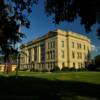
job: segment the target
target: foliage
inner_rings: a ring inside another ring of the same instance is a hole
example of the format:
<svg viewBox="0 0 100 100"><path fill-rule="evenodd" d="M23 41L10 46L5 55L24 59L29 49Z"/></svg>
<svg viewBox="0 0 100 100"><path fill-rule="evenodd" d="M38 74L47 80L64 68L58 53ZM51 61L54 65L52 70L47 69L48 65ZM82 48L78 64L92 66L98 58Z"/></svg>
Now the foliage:
<svg viewBox="0 0 100 100"><path fill-rule="evenodd" d="M48 16L52 15L53 17L53 22L57 24L59 24L61 22L65 21L69 22L73 22L75 20L79 17L80 21L80 24L83 25L86 31L86 32L90 32L93 25L97 24L98 25L97 34L100 39L100 0L85 0L87 1L81 0L46 0L45 5L45 11Z"/></svg>
<svg viewBox="0 0 100 100"><path fill-rule="evenodd" d="M48 70L47 69L43 69L42 72L48 72Z"/></svg>
<svg viewBox="0 0 100 100"><path fill-rule="evenodd" d="M100 55L96 55L98 56L94 56L96 57L94 58L96 67L100 67Z"/></svg>
<svg viewBox="0 0 100 100"><path fill-rule="evenodd" d="M87 70L92 71L100 71L100 55L98 55L93 58L95 59L92 59L91 64L90 63L87 67Z"/></svg>
<svg viewBox="0 0 100 100"><path fill-rule="evenodd" d="M62 71L66 71L64 72L68 71L72 72L73 71L86 71L86 69L85 68L81 68L75 69L74 67L70 68L66 67L64 67L60 70Z"/></svg>
<svg viewBox="0 0 100 100"><path fill-rule="evenodd" d="M77 71L87 71L87 69L85 68L78 68Z"/></svg>
<svg viewBox="0 0 100 100"><path fill-rule="evenodd" d="M63 71L69 71L69 68L68 67L64 67L60 70Z"/></svg>
<svg viewBox="0 0 100 100"><path fill-rule="evenodd" d="M49 72L59 72L60 70L61 69L57 66L56 66Z"/></svg>
<svg viewBox="0 0 100 100"><path fill-rule="evenodd" d="M90 64L89 66L88 64L87 70L90 71L96 71L96 67L95 64Z"/></svg>
<svg viewBox="0 0 100 100"><path fill-rule="evenodd" d="M20 69L20 71L28 71L28 68L23 68L25 69Z"/></svg>
<svg viewBox="0 0 100 100"><path fill-rule="evenodd" d="M20 26L24 26L28 28L29 28L30 24L30 23L27 17L31 12L32 5L37 3L37 0L0 0L0 48L1 54L2 52L5 56L5 59L9 59L9 55L13 53L13 52L17 52L16 48L15 50L15 45L16 43L21 41L21 40L24 36L25 35L18 30L20 30Z"/></svg>
<svg viewBox="0 0 100 100"><path fill-rule="evenodd" d="M11 63L16 63L17 61L17 54L18 53L14 52L13 53L9 55L9 60L11 60ZM0 57L0 63L5 63L4 58L6 56L3 55L1 56Z"/></svg>
<svg viewBox="0 0 100 100"><path fill-rule="evenodd" d="M31 67L30 72L40 72L40 70L38 69L32 68Z"/></svg>

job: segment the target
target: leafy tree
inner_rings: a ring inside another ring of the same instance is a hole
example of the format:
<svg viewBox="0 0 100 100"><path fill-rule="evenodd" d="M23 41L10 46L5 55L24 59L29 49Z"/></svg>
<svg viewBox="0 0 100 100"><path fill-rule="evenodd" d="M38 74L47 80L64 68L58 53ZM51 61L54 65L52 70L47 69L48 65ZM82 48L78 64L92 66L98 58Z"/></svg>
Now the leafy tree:
<svg viewBox="0 0 100 100"><path fill-rule="evenodd" d="M30 14L31 13L31 9L33 4L37 4L37 0L0 0L0 48L1 54L2 52L5 56L5 60L9 59L9 55L13 53L14 51L14 53L18 51L15 49L15 45L16 43L21 41L21 40L24 36L24 34L19 31L21 25L22 26L29 28L30 24L30 23L27 17L29 13Z"/></svg>
<svg viewBox="0 0 100 100"><path fill-rule="evenodd" d="M100 67L100 55L98 55L94 58L96 67Z"/></svg>
<svg viewBox="0 0 100 100"><path fill-rule="evenodd" d="M29 28L30 24L30 22L27 17L32 11L31 9L33 4L37 4L38 0L0 0L0 49L5 55L5 59L8 59L10 54L13 52L16 52L15 45L16 43L21 41L21 40L24 36L24 34L20 32L19 31L20 26L24 26L28 28ZM93 25L97 24L98 25L97 34L100 39L100 4L100 0L85 0L87 1L81 0L44 0L45 2L45 11L47 15L52 15L53 17L53 22L57 24L58 24L63 21L71 22L80 17L80 23L85 27L86 31L86 32L90 32Z"/></svg>
<svg viewBox="0 0 100 100"><path fill-rule="evenodd" d="M97 24L98 26L97 31L97 35L100 39L100 0L46 0L45 3L45 10L46 14L50 16L51 14L53 17L53 22L57 24L59 24L59 22L68 21L66 22L71 22L78 18L79 16L80 18L80 24L83 25L86 31L86 32L90 32L93 25Z"/></svg>

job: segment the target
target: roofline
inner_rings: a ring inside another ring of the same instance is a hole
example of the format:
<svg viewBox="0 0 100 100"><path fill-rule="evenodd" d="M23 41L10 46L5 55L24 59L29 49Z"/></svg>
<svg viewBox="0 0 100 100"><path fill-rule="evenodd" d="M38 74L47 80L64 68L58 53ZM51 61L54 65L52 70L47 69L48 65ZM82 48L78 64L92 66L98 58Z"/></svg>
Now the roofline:
<svg viewBox="0 0 100 100"><path fill-rule="evenodd" d="M20 48L23 48L34 44L41 41L46 39L57 35L57 34L60 35L62 35L59 33L63 32L67 33L66 35L65 33L65 36L69 36L76 37L70 34L68 34L69 33L80 35L80 37L83 37L79 39L81 39L85 40L91 43L91 40L86 36L82 34L70 31L66 31L61 29L57 29L53 31L50 31L44 35L35 39L34 39L31 41L24 44L22 44ZM77 36L77 38L78 38L78 37Z"/></svg>

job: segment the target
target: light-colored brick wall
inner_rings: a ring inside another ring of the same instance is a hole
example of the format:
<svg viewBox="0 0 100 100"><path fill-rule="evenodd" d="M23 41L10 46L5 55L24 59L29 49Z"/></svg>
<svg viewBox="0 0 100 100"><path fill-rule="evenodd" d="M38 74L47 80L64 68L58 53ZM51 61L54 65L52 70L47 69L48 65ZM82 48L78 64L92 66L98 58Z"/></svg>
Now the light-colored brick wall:
<svg viewBox="0 0 100 100"><path fill-rule="evenodd" d="M90 54L91 50L91 43L90 39L85 36L84 36L80 34L69 31L67 32L59 29L55 31L51 31L47 33L49 34L44 35L44 36L30 42L31 43L24 44L24 45L22 48L21 46L21 50L26 53L26 55L24 54L21 55L24 60L21 61L21 66L22 64L26 65L30 64L29 61L29 57L31 57L31 63L32 62L34 63L31 65L36 67L34 68L41 69L51 69L55 66L58 66L61 70L63 66L64 67L68 67L83 68L85 67L85 62L86 64L89 60L90 59L86 58L89 52ZM31 49L31 56L29 54L29 49ZM74 59L73 56L72 52L74 52L74 57L75 55ZM35 62L35 58L37 55L37 59ZM41 55L42 57L44 59L41 59ZM73 48L73 44L74 42L74 46ZM55 57L52 56L55 55ZM35 49L36 46L36 51ZM42 44L42 48L41 46ZM85 44L85 48L84 46ZM44 49L43 47L44 45Z"/></svg>

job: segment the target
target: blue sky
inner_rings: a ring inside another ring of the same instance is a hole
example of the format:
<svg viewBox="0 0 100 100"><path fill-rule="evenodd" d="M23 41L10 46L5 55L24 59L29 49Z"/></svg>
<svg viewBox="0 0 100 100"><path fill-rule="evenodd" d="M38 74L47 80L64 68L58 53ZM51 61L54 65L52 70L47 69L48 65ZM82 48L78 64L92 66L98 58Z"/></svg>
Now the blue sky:
<svg viewBox="0 0 100 100"><path fill-rule="evenodd" d="M48 17L49 16L46 16L43 5L43 1L45 0L39 0L39 4L34 6L32 10L32 12L30 16L29 17L31 24L30 28L29 29L23 28L21 28L21 30L24 34L25 32L26 38L24 38L22 39L22 43L25 43L30 41L34 39L35 38L39 37L47 33L48 31L57 29L59 28L67 31L68 30L75 32L77 32L88 36L91 40L93 45L95 45L94 47L94 51L92 53L92 57L93 57L98 54L100 54L99 52L100 50L100 40L97 39L96 32L97 25L93 26L92 30L93 28L92 32L88 33L85 32L84 27L80 25L79 19L78 19L75 21L71 23L63 22L58 25L54 25L56 24L52 23L53 19L52 21L52 16Z"/></svg>

